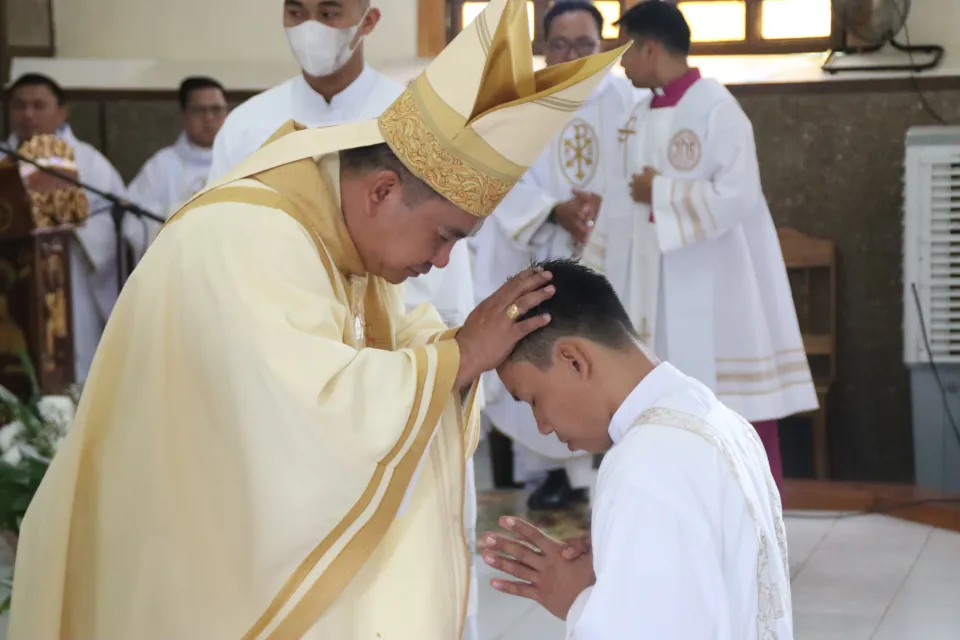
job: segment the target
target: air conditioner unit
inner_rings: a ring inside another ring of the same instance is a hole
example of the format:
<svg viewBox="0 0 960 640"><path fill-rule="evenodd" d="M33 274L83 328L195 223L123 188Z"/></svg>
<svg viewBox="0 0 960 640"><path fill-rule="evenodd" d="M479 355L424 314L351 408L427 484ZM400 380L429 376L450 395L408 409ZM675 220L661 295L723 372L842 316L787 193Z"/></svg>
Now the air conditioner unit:
<svg viewBox="0 0 960 640"><path fill-rule="evenodd" d="M906 135L903 272L904 362L910 369L916 476L917 484L943 491L960 492L960 436L956 422L960 417L960 127L914 127Z"/></svg>

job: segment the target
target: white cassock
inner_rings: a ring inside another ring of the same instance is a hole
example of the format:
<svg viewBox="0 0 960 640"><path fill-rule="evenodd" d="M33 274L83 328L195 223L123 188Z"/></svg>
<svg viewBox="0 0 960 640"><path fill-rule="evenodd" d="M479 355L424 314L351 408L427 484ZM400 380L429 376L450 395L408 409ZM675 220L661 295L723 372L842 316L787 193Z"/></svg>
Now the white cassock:
<svg viewBox="0 0 960 640"><path fill-rule="evenodd" d="M752 126L736 99L719 83L692 70L673 107L651 108L651 99L643 100L621 127L626 167L618 183L607 191L593 236L584 251L583 262L607 274L643 340L654 348L658 356L712 388L726 404L752 422L774 420L818 407L776 229L761 187ZM647 165L661 173L653 182L653 208L632 201L629 184L632 174L640 174Z"/></svg>
<svg viewBox="0 0 960 640"><path fill-rule="evenodd" d="M86 192L89 205L89 217L85 224L75 230L70 252L71 288L76 382L85 381L104 327L118 296L116 238L110 203L96 194ZM126 199L127 195L125 184L116 169L95 147L77 139L69 125L65 124L54 134L74 148L79 180L99 190ZM16 149L21 142L12 134L6 144Z"/></svg>
<svg viewBox="0 0 960 640"><path fill-rule="evenodd" d="M617 127L641 95L625 79L608 75L552 144L548 146L482 228L475 242L475 278L478 301L490 295L512 276L535 260L575 257L577 250L568 231L546 220L556 205L573 197L573 189L604 194L610 176L617 181L622 173L623 156L617 141ZM486 400L485 415L496 427L514 440L515 464L514 476L519 482L535 479L538 474L552 469L565 468L574 488L591 486L594 475L591 455L571 451L553 434L545 436L539 432L530 406L512 399L494 372L484 376L484 389Z"/></svg>
<svg viewBox="0 0 960 640"><path fill-rule="evenodd" d="M781 503L764 450L753 426L722 403L707 387L663 362L635 388L612 418L609 430L614 445L602 461L592 515L591 531L596 583L579 595L567 617L567 640L672 639L681 640L789 640L793 638L788 558Z"/></svg>
<svg viewBox="0 0 960 640"><path fill-rule="evenodd" d="M421 304L429 303L435 307L444 323L449 327L461 327L475 305L471 267L471 258L467 240L455 243L449 263L444 269L432 269L428 274L404 281L404 300L408 313ZM476 568L476 547L477 501L474 462L472 456L467 462L465 476L464 525L473 563L467 613L462 640L479 640L477 615L478 611L478 582Z"/></svg>
<svg viewBox="0 0 960 640"><path fill-rule="evenodd" d="M148 160L128 187L129 199L143 208L166 219L205 186L212 162L212 149L199 147L191 143L184 131L178 138L175 144L160 150ZM133 227L127 232L134 244L134 250L137 260L141 257L161 227L158 222L128 217L127 224Z"/></svg>
<svg viewBox="0 0 960 640"><path fill-rule="evenodd" d="M326 126L359 120L376 118L399 97L404 89L400 84L366 65L356 80L328 102L309 86L301 74L244 102L228 115L214 142L213 159L208 178L211 183L223 176L232 168L251 155L282 125L291 119L310 127Z"/></svg>

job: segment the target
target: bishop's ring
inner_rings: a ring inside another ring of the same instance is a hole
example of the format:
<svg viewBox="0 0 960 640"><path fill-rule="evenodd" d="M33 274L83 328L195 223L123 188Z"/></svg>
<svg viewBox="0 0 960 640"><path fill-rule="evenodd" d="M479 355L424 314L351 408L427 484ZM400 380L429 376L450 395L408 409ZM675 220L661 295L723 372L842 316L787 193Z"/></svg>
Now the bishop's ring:
<svg viewBox="0 0 960 640"><path fill-rule="evenodd" d="M515 304L511 304L506 310L506 314L508 318L512 321L516 321L520 315L520 311L519 307Z"/></svg>

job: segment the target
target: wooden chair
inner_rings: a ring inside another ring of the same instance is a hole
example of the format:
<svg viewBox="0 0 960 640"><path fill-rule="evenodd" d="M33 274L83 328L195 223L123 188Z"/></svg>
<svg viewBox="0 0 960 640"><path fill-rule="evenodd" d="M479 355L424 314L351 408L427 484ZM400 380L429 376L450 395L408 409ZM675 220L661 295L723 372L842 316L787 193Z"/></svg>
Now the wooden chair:
<svg viewBox="0 0 960 640"><path fill-rule="evenodd" d="M790 228L782 228L777 230L790 282L801 332L819 402L819 409L805 414L811 418L812 426L814 474L819 481L829 477L829 461L827 435L827 410L828 392L836 376L836 329L837 307L836 280L836 247L833 241L809 236Z"/></svg>

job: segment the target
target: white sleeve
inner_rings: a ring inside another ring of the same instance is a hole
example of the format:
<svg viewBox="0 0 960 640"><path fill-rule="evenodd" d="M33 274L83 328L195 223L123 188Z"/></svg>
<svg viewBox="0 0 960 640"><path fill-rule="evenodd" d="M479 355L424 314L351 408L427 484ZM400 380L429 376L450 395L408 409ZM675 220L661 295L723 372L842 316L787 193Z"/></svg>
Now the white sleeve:
<svg viewBox="0 0 960 640"><path fill-rule="evenodd" d="M594 561L597 578L595 585L581 594L567 615L567 640L671 639L694 640L730 640L722 568L718 565L706 523L689 516L664 499L636 486L620 488L619 495L609 496L617 512L593 532Z"/></svg>
<svg viewBox="0 0 960 640"><path fill-rule="evenodd" d="M208 185L212 184L223 176L239 162L243 158L236 158L235 153L232 148L231 138L235 135L232 131L233 127L231 117L235 114L231 113L227 118L215 138L212 150L212 161L206 183Z"/></svg>
<svg viewBox="0 0 960 640"><path fill-rule="evenodd" d="M173 204L167 200L163 187L159 180L162 167L159 155L154 155L144 166L128 187L129 200L149 212L166 218L172 213L171 209ZM139 261L142 257L150 243L159 231L160 226L158 222L137 216L129 213L124 220L124 234L127 240L134 250L135 260Z"/></svg>
<svg viewBox="0 0 960 640"><path fill-rule="evenodd" d="M115 229L109 202L93 193L87 193L90 210L86 222L75 229L76 236L80 243L93 271L98 271L105 268L111 268L116 259L116 240ZM128 196L124 182L118 172L102 154L94 150L87 157L86 166L81 167L81 180L100 190L125 200Z"/></svg>
<svg viewBox="0 0 960 640"><path fill-rule="evenodd" d="M706 138L703 144L702 161L713 164L712 176L701 180L676 179L660 176L654 178L652 206L660 248L664 253L719 236L741 223L747 216L754 215L762 209L763 196L752 126L749 119L736 102L723 102L711 115Z"/></svg>
<svg viewBox="0 0 960 640"><path fill-rule="evenodd" d="M541 242L548 241L541 236L547 230L547 220L552 210L561 200L555 197L546 190L537 176L535 164L516 184L499 205L492 216L494 223L501 227L505 237L517 247L526 250L536 246Z"/></svg>

